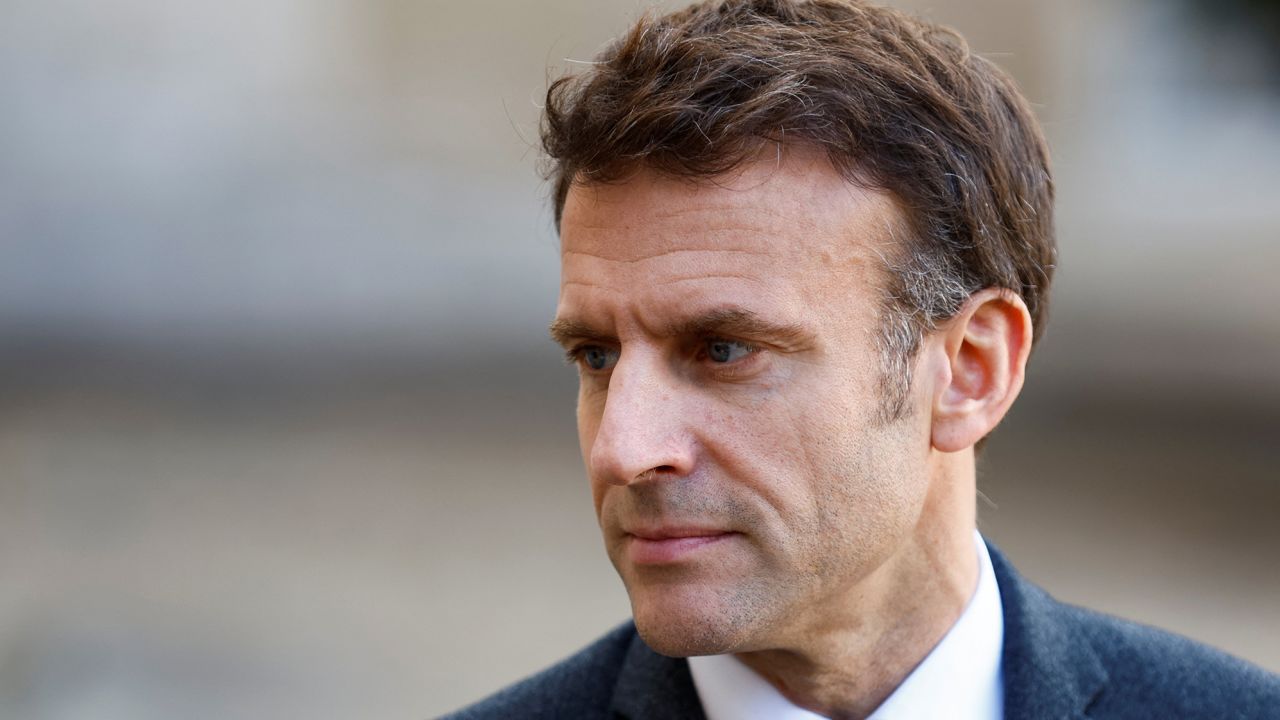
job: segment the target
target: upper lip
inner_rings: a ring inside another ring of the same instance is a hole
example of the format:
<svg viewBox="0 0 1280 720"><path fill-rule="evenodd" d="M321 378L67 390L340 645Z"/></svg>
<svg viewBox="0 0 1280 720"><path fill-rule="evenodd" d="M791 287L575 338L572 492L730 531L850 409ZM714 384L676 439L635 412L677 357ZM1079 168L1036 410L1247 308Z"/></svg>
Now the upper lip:
<svg viewBox="0 0 1280 720"><path fill-rule="evenodd" d="M657 541L683 538L716 536L730 533L731 531L721 528L715 528L688 526L662 525L664 526L648 526L625 529L626 534L646 540Z"/></svg>

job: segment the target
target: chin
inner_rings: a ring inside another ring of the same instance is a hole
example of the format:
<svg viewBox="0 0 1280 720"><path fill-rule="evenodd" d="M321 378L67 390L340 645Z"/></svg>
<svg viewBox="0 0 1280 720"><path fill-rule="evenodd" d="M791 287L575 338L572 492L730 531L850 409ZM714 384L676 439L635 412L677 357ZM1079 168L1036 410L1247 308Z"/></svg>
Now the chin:
<svg viewBox="0 0 1280 720"><path fill-rule="evenodd" d="M659 654L675 658L729 653L734 651L735 643L728 639L720 629L704 624L690 624L660 620L656 622L647 622L636 619L636 625L639 635L650 648Z"/></svg>
<svg viewBox="0 0 1280 720"><path fill-rule="evenodd" d="M632 595L632 611L638 633L648 646L656 652L669 657L684 657L730 653L744 651L752 633L748 614L732 603L706 602L706 597L679 597L687 593L671 593L652 603ZM663 589L656 589L654 595L663 593Z"/></svg>

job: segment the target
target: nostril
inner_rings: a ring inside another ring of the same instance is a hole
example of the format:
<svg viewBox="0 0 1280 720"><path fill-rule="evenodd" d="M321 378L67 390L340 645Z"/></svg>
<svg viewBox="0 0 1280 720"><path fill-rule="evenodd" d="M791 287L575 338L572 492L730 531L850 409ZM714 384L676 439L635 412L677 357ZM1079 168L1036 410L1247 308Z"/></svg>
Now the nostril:
<svg viewBox="0 0 1280 720"><path fill-rule="evenodd" d="M634 478L637 483L660 478L667 475L673 475L677 473L676 467L669 465L664 465L651 468L641 473Z"/></svg>
<svg viewBox="0 0 1280 720"><path fill-rule="evenodd" d="M661 466L656 466L648 469L639 474L637 477L644 478L655 475L672 472L675 470L671 465L663 465Z"/></svg>

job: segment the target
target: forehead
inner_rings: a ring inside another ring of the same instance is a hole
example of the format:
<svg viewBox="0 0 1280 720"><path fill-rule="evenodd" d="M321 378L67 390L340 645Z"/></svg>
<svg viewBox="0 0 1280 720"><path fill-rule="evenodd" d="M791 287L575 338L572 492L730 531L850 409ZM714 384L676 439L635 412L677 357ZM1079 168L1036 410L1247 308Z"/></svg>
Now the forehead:
<svg viewBox="0 0 1280 720"><path fill-rule="evenodd" d="M727 175L693 181L641 169L618 183L572 186L566 199L561 226L562 254L560 316L621 309L667 312L682 305L716 303L771 305L776 312L800 313L807 307L854 295L872 297L880 282L900 224L898 209L886 194L857 186L844 178L820 152L799 148L785 148L767 153Z"/></svg>
<svg viewBox="0 0 1280 720"><path fill-rule="evenodd" d="M862 188L843 177L819 150L803 146L771 146L753 159L725 174L709 178L678 178L641 168L617 182L598 184L572 183L562 211L562 241L582 246L579 250L608 250L619 259L641 258L650 243L617 244L608 234L647 227L655 231L684 229L698 232L671 233L652 241L672 243L700 239L710 248L728 241L757 242L769 251L858 251L860 243L839 243L837 247L825 248L820 244L833 230L842 229L854 240L890 240L886 223L897 221L898 212L886 194ZM870 234L878 223L884 232ZM799 245L789 241L806 240Z"/></svg>

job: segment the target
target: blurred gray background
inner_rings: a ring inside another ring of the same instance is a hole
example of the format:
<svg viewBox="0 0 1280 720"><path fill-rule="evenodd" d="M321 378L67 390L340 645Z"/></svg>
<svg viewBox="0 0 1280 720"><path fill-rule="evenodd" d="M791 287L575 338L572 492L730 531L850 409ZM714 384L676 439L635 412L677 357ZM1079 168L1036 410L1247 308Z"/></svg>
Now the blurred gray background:
<svg viewBox="0 0 1280 720"><path fill-rule="evenodd" d="M626 597L601 551L573 432L574 375L543 335L555 304L558 258L535 148L538 106L548 78L588 58L642 9L638 2L451 3L403 0L228 0L221 2L6 0L0 3L0 718L423 718L454 708L568 653L627 616ZM940 0L902 4L960 28L976 50L1010 69L1035 104L1057 157L1062 258L1048 332L1021 402L982 460L981 526L1026 573L1062 598L1180 631L1280 671L1280 242L1280 16L1274 2Z"/></svg>

